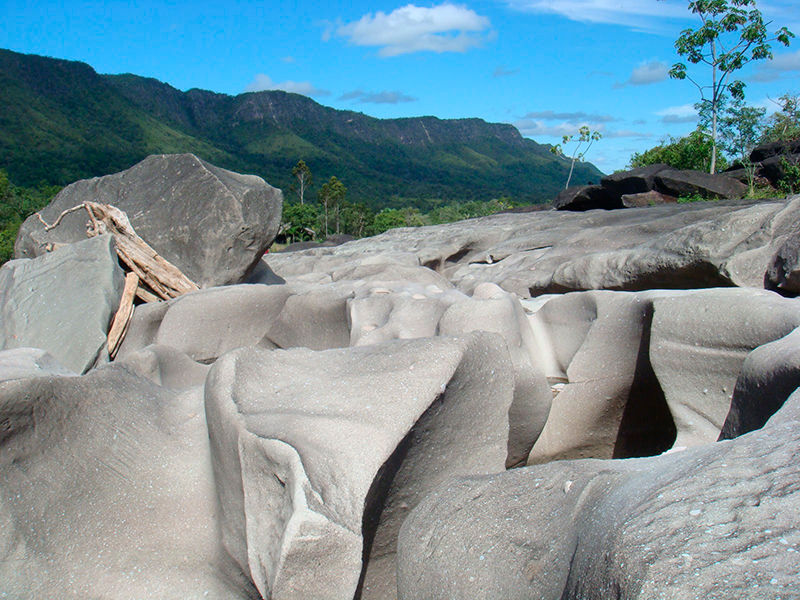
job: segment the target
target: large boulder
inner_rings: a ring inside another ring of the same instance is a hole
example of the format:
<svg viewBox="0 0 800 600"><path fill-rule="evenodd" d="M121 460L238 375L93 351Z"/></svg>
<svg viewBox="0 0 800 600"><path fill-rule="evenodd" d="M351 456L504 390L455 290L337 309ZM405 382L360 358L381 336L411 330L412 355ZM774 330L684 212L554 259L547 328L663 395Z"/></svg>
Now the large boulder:
<svg viewBox="0 0 800 600"><path fill-rule="evenodd" d="M60 364L77 373L83 373L95 365L108 361L107 336L110 322L119 305L124 284L124 274L118 263L113 238L106 235L88 239L34 259L21 259L8 262L0 270L0 350L27 347L43 349L53 356Z"/></svg>
<svg viewBox="0 0 800 600"><path fill-rule="evenodd" d="M741 182L721 174L711 174L697 171L685 170L670 170L660 172L655 178L655 189L660 192L674 197L691 196L698 195L706 199L737 199L742 198L747 194L748 188Z"/></svg>
<svg viewBox="0 0 800 600"><path fill-rule="evenodd" d="M402 600L540 599L544 600L690 598L717 600L742 597L767 600L796 597L800 552L796 515L800 510L798 445L800 441L800 392L796 392L763 429L733 439L651 458L616 461L565 461L448 483L427 496L405 520L398 541L398 590Z"/></svg>
<svg viewBox="0 0 800 600"><path fill-rule="evenodd" d="M239 174L216 167L191 154L174 155L153 155L127 170L116 174L77 182L65 187L41 213L46 222L53 223L63 211L89 201L113 205L125 212L137 234L155 250L201 287L241 283L260 259L275 237L279 226L283 194L256 176ZM66 215L58 226L48 232L36 216L29 217L22 225L15 246L15 257L30 258L44 253L50 244L72 243L86 238L86 212L77 211Z"/></svg>
<svg viewBox="0 0 800 600"><path fill-rule="evenodd" d="M780 156L790 154L800 154L800 139L790 141L784 141L772 142L760 145L756 147L752 150L749 158L751 162L758 163L775 156Z"/></svg>
<svg viewBox="0 0 800 600"><path fill-rule="evenodd" d="M553 202L553 207L557 210L582 211L597 209L608 209L622 208L619 198L611 194L603 186L597 185L589 185L585 186L574 186L561 191Z"/></svg>
<svg viewBox="0 0 800 600"><path fill-rule="evenodd" d="M665 171L675 170L671 166L664 164L654 164L630 170L611 174L601 179L601 185L612 195L619 198L625 195L641 194L654 190L656 176Z"/></svg>
<svg viewBox="0 0 800 600"><path fill-rule="evenodd" d="M219 490L222 539L226 549L264 598L395 598L394 558L397 533L408 512L434 487L459 474L503 471L506 454L507 417L513 394L513 369L502 339L491 334L473 334L467 337L393 341L364 347L316 352L305 349L267 351L252 348L228 353L213 365L206 384L206 407L215 476Z"/></svg>

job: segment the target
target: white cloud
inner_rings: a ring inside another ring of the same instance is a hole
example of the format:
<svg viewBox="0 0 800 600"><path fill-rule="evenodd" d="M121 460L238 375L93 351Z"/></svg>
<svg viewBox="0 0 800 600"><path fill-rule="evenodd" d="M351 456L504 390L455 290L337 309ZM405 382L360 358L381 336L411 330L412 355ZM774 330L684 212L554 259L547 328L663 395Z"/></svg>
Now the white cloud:
<svg viewBox="0 0 800 600"><path fill-rule="evenodd" d="M659 27L665 18L684 19L691 17L684 3L657 2L653 0L506 0L510 6L517 9L538 13L558 14L574 21L621 25L638 29L651 30Z"/></svg>
<svg viewBox="0 0 800 600"><path fill-rule="evenodd" d="M307 81L299 82L289 80L282 82L274 82L267 74L257 74L252 81L245 89L246 92L253 92L269 90L280 90L310 96L326 96L332 93L329 91L315 87L312 83Z"/></svg>
<svg viewBox="0 0 800 600"><path fill-rule="evenodd" d="M662 118L659 120L664 123L689 123L696 122L698 119L697 111L692 104L685 104L687 105L674 106L654 113Z"/></svg>
<svg viewBox="0 0 800 600"><path fill-rule="evenodd" d="M365 92L364 90L358 89L346 93L339 97L339 100L354 100L359 103L390 104L394 104L417 101L418 99L398 91Z"/></svg>
<svg viewBox="0 0 800 600"><path fill-rule="evenodd" d="M483 33L491 27L489 19L479 15L465 6L445 3L428 8L416 6L412 4L399 8L389 13L380 12L364 15L360 20L336 27L335 31L336 35L346 38L354 45L380 47L379 56L387 57L422 51L442 52L463 52L482 43L485 37Z"/></svg>
<svg viewBox="0 0 800 600"><path fill-rule="evenodd" d="M660 82L666 80L669 76L669 65L663 61L653 60L640 63L632 72L627 81L615 84L613 88L617 89L629 86L638 86L647 85Z"/></svg>
<svg viewBox="0 0 800 600"><path fill-rule="evenodd" d="M773 59L759 62L757 70L753 77L754 80L762 82L768 82L777 80L789 73L800 71L800 49L799 51L780 54L775 54Z"/></svg>
<svg viewBox="0 0 800 600"><path fill-rule="evenodd" d="M596 113L588 113L580 111L574 112L556 112L549 109L544 111L536 111L527 113L523 118L526 119L537 119L551 121L558 120L562 120L572 124L577 122L592 123L606 123L621 120L610 115L604 115Z"/></svg>
<svg viewBox="0 0 800 600"><path fill-rule="evenodd" d="M522 135L532 137L545 137L562 138L566 135L572 135L577 136L579 127L584 125L589 126L592 131L597 131L605 138L637 138L641 139L654 137L653 133L628 130L609 130L604 123L593 123L588 121L577 123L568 121L555 124L547 124L542 120L526 118L512 123Z"/></svg>
<svg viewBox="0 0 800 600"><path fill-rule="evenodd" d="M504 77L513 75L518 73L519 69L510 69L512 70L506 69L502 64L495 69L493 73L493 77L496 78Z"/></svg>

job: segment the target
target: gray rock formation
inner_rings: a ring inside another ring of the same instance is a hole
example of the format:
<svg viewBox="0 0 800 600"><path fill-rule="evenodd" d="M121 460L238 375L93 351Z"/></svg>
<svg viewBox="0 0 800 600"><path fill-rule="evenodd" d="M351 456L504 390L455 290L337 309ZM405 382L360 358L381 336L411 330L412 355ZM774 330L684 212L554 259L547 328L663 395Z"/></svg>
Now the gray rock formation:
<svg viewBox="0 0 800 600"><path fill-rule="evenodd" d="M4 382L0 387L0 479L0 583L2 594L19 600L109 598L117 600L160 598L245 600L260 597L250 582L244 577L221 546L217 503L201 387L178 391L159 386L122 365L110 365L80 377L35 377Z"/></svg>
<svg viewBox="0 0 800 600"><path fill-rule="evenodd" d="M677 428L675 445L679 447L710 443L716 440L728 414L735 385L748 354L760 346L784 337L800 325L800 302L786 299L766 291L740 290L701 290L686 295L663 297L655 300L650 346L650 360Z"/></svg>
<svg viewBox="0 0 800 600"><path fill-rule="evenodd" d="M240 284L192 292L172 301L136 306L123 344L113 364L102 364L109 319L119 301L121 277L109 238L81 241L34 260L15 260L0 271L0 302L5 333L0 367L0 595L22 600L47 598L414 599L790 598L797 594L800 546L795 524L800 505L800 433L800 301L795 300L800 197L782 200L704 202L615 211L513 213L429 228L394 230L371 239L265 257ZM651 185L667 171L652 169L635 175L615 174L607 184L630 192ZM34 313L37 338L15 339L17 325ZM218 173L207 178L214 189L224 177Z"/></svg>
<svg viewBox="0 0 800 600"><path fill-rule="evenodd" d="M502 471L506 453L507 412L512 399L514 376L510 359L499 336L477 334L462 339L448 338L390 342L358 348L317 352L301 349L288 351L242 350L226 354L213 367L206 385L206 406L215 475L220 495L223 545L265 598L353 598L358 589L360 598L395 598L394 561L396 535L406 515L430 489L457 474Z"/></svg>
<svg viewBox="0 0 800 600"><path fill-rule="evenodd" d="M119 352L120 358L154 344L172 347L199 363L210 364L227 351L239 348L259 345L279 315L285 303L292 293L287 286L273 285L239 285L202 290L187 294L168 302L140 306L136 310L127 335Z"/></svg>
<svg viewBox="0 0 800 600"><path fill-rule="evenodd" d="M111 204L124 211L139 236L160 254L201 287L238 283L244 280L272 242L279 227L283 194L256 176L238 174L211 165L191 154L176 155L153 155L127 170L113 175L76 182L63 189L41 213L45 221L52 224L63 211L87 201ZM86 213L79 211L64 217L60 225L48 232L34 215L23 223L15 245L15 256L19 258L39 256L49 244L72 243L86 238Z"/></svg>
<svg viewBox="0 0 800 600"><path fill-rule="evenodd" d="M37 377L64 376L76 376L77 374L64 367L59 363L50 354L43 350L34 348L18 348L9 350L0 351L0 382Z"/></svg>
<svg viewBox="0 0 800 600"><path fill-rule="evenodd" d="M23 259L7 262L0 270L0 350L28 347L38 348L48 352L62 365L74 372L83 373L96 364L108 361L107 335L109 324L119 305L124 281L123 271L118 264L111 236L100 236L76 243L35 259Z"/></svg>
<svg viewBox="0 0 800 600"><path fill-rule="evenodd" d="M770 417L782 407L790 395L800 387L800 329L795 329L792 333L783 338L756 348L747 357L737 380L729 412L720 434L720 439L731 439L763 427Z"/></svg>
<svg viewBox="0 0 800 600"><path fill-rule="evenodd" d="M553 207L557 210L582 211L597 209L609 210L623 207L618 196L614 196L608 192L606 188L600 185L587 185L585 186L573 186L561 191L553 202Z"/></svg>
<svg viewBox="0 0 800 600"><path fill-rule="evenodd" d="M272 254L265 258L275 273L288 281L322 281L368 262L390 261L414 267L425 266L435 270L459 290L468 294L481 282L492 282L522 298L571 291L601 289L636 291L663 288L687 289L726 286L764 287L765 276L782 244L800 228L800 195L788 200L724 201L657 206L639 210L578 213L555 211L501 215L428 228L391 230L374 238L354 241L339 247L301 251L290 255Z"/></svg>
<svg viewBox="0 0 800 600"><path fill-rule="evenodd" d="M663 194L654 190L650 190L652 191L630 194L626 194L621 196L622 205L626 208L637 208L660 205L661 204L670 204L675 203L679 200L672 196Z"/></svg>
<svg viewBox="0 0 800 600"><path fill-rule="evenodd" d="M738 181L723 174L711 174L697 171L681 170L667 170L659 173L655 178L655 189L662 193L677 197L698 195L707 199L721 198L726 199L734 199L743 198L747 192L747 186Z"/></svg>
<svg viewBox="0 0 800 600"><path fill-rule="evenodd" d="M800 473L796 452L800 438L800 392L796 392L763 429L726 441L652 458L621 461L565 461L448 483L431 493L405 520L398 540L398 589L402 600L520 599L693 598L723 599L741 597L760 599L789 598L796 596L800 548L795 516L800 507L796 486Z"/></svg>
<svg viewBox="0 0 800 600"><path fill-rule="evenodd" d="M615 197L621 197L625 195L633 195L645 193L655 190L655 179L658 174L668 171L674 171L674 169L668 165L664 164L654 164L643 167L611 174L601 179L601 184L607 191L607 192Z"/></svg>

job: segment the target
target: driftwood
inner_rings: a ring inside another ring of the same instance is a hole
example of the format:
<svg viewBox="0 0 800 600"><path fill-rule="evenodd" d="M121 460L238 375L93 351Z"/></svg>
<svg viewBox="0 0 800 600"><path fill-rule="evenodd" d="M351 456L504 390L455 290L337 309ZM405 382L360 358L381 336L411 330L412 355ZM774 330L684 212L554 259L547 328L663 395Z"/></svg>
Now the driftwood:
<svg viewBox="0 0 800 600"><path fill-rule="evenodd" d="M135 273L129 272L126 276L124 288L119 307L111 322L107 338L107 343L109 355L112 360L115 358L122 341L127 333L134 309L133 303L139 284L139 278Z"/></svg>
<svg viewBox="0 0 800 600"><path fill-rule="evenodd" d="M62 212L53 224L47 224L38 212L37 216L48 232L59 224L65 215L83 208L87 211L90 221L87 226L87 236L92 237L107 233L114 236L117 254L124 265L137 276L139 284L136 289L136 295L145 302L152 302L161 299L167 300L198 289L197 285L186 277L180 270L162 257L137 235L124 212L114 206L88 201Z"/></svg>

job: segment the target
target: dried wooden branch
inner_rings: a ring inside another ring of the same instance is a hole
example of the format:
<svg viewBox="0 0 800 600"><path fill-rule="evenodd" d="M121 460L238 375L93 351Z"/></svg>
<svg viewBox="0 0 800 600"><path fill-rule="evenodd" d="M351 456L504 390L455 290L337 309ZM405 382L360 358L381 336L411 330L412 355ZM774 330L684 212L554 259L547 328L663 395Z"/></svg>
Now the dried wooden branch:
<svg viewBox="0 0 800 600"><path fill-rule="evenodd" d="M35 213L38 219L43 225L45 231L49 231L53 229L60 224L62 219L68 214L72 213L85 208L85 202L69 209L64 210L57 218L53 224L48 224L43 218L39 212Z"/></svg>
<svg viewBox="0 0 800 600"><path fill-rule="evenodd" d="M190 280L176 267L162 257L137 235L124 212L114 206L92 202L84 202L92 220L92 224L88 235L91 237L105 233L114 235L118 256L139 278L150 290L163 299L170 299L200 288Z"/></svg>
<svg viewBox="0 0 800 600"><path fill-rule="evenodd" d="M63 211L52 225L46 223L39 213L35 213L48 231L56 227L67 214L82 209L87 211L90 221L87 225L87 236L92 237L107 233L114 235L117 254L126 267L137 276L140 282L135 294L146 302L174 298L188 292L199 289L197 285L186 277L180 270L162 257L137 235L124 212L114 206L88 201Z"/></svg>
<svg viewBox="0 0 800 600"><path fill-rule="evenodd" d="M121 344L128 330L129 326L134 310L133 301L139 286L139 278L135 273L130 272L126 275L124 288L119 307L112 320L107 338L108 351L111 359L115 358Z"/></svg>

